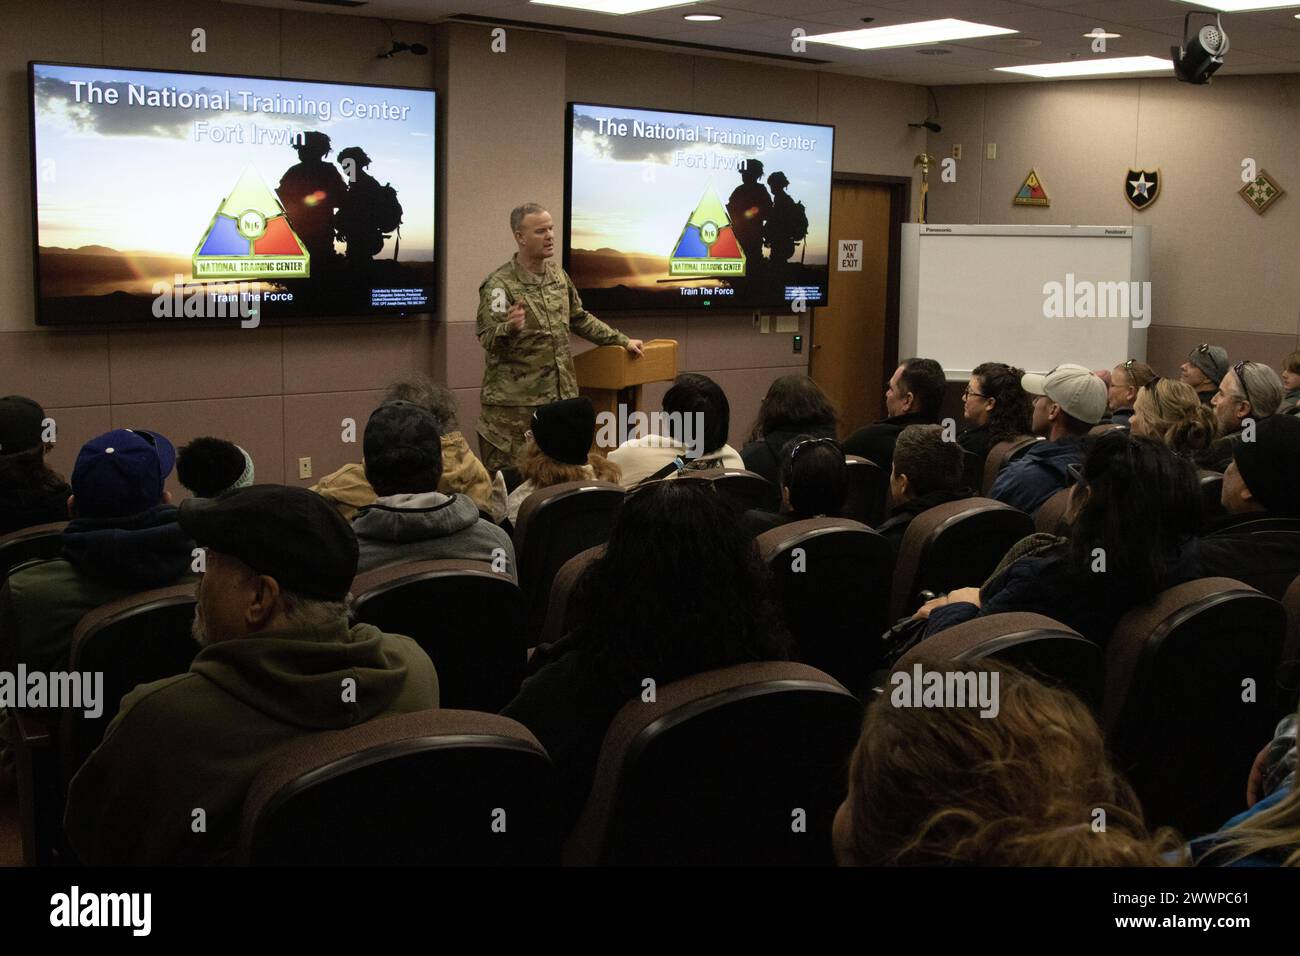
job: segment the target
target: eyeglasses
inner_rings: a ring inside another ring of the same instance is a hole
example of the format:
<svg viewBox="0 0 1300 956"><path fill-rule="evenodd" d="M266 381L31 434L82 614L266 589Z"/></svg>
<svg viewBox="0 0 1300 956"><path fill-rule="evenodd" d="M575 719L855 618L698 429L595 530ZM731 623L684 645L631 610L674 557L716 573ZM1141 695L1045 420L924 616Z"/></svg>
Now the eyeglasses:
<svg viewBox="0 0 1300 956"><path fill-rule="evenodd" d="M963 391L962 395L963 401L971 397L982 398L987 398L988 396L977 392L973 392L968 389Z"/></svg>
<svg viewBox="0 0 1300 956"><path fill-rule="evenodd" d="M1233 366L1233 370L1243 394L1243 400L1253 405L1248 392L1248 388L1244 372L1245 365L1248 364L1248 360L1244 360L1237 363Z"/></svg>
<svg viewBox="0 0 1300 956"><path fill-rule="evenodd" d="M1202 343L1193 350L1193 353L1208 353L1210 349L1210 345L1207 343Z"/></svg>
<svg viewBox="0 0 1300 956"><path fill-rule="evenodd" d="M790 464L793 465L803 450L811 446L818 445L828 445L838 450L840 449L839 443L835 439L827 438L817 438L813 439L806 439L797 443L791 450L790 455Z"/></svg>

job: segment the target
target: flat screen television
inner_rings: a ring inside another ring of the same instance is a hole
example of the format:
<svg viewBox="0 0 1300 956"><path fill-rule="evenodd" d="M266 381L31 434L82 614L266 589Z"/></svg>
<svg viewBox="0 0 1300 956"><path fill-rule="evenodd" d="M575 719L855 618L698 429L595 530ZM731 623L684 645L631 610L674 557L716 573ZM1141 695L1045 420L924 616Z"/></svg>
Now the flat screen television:
<svg viewBox="0 0 1300 956"><path fill-rule="evenodd" d="M575 103L568 104L564 263L586 306L595 311L689 308L789 310L801 299L806 306L827 305L829 224L834 135L832 126Z"/></svg>
<svg viewBox="0 0 1300 956"><path fill-rule="evenodd" d="M240 320L247 328L264 318L390 315L430 312L434 297L436 94L432 90L35 62L29 64L37 319L40 325Z"/></svg>

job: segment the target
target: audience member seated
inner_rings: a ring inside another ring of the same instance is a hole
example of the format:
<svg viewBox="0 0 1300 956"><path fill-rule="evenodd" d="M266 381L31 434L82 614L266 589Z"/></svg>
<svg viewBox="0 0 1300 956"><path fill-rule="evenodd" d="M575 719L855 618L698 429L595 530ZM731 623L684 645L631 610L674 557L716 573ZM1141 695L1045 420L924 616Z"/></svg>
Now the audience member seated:
<svg viewBox="0 0 1300 956"><path fill-rule="evenodd" d="M1248 779L1246 799L1248 809L1227 821L1218 832L1192 841L1189 848L1193 861L1202 866L1255 867L1300 866L1300 793L1295 786L1297 714L1283 719L1278 725L1274 739L1257 757Z"/></svg>
<svg viewBox="0 0 1300 956"><path fill-rule="evenodd" d="M657 687L706 671L747 662L788 659L790 641L771 598L769 579L754 541L741 530L723 496L707 481L660 481L632 491L621 508L605 552L580 579L571 601L577 627L555 645L540 645L532 663L541 666L502 713L526 725L541 742L559 770L565 828L575 823L590 790L603 737L613 717L626 702L639 699L652 679Z"/></svg>
<svg viewBox="0 0 1300 956"><path fill-rule="evenodd" d="M1215 437L1217 426L1212 409L1201 402L1192 387L1181 381L1167 378L1157 378L1138 390L1130 425L1133 434L1155 438L1165 443L1175 454L1191 459L1208 448Z"/></svg>
<svg viewBox="0 0 1300 956"><path fill-rule="evenodd" d="M447 495L440 491L442 472L442 447L434 416L426 409L411 402L393 401L376 409L367 423L363 437L364 471L366 479L379 496L374 503L360 510L352 524L359 544L359 572L400 561L440 559L458 559L491 562L515 579L515 558L511 538L502 528L482 518L474 501L462 493Z"/></svg>
<svg viewBox="0 0 1300 956"><path fill-rule="evenodd" d="M251 486L254 482L254 466L251 458L243 448L223 439L211 437L201 437L193 440L179 450L176 462L177 477L182 486L198 497L213 498L231 490Z"/></svg>
<svg viewBox="0 0 1300 956"><path fill-rule="evenodd" d="M1230 365L1227 351L1223 348L1202 343L1191 351L1180 367L1182 381L1192 387L1203 404L1210 405L1218 390L1221 380L1228 370Z"/></svg>
<svg viewBox="0 0 1300 956"><path fill-rule="evenodd" d="M971 697L967 706L914 706L910 688L889 685L869 707L849 767L847 796L834 819L833 842L841 866L1159 866L1180 841L1172 831L1147 832L1139 800L1110 761L1103 735L1086 705L1068 691L1047 687L1006 663L994 662L925 662L922 671L960 670L992 690L993 705L985 709ZM1098 810L1104 811L1104 827L1099 826Z"/></svg>
<svg viewBox="0 0 1300 956"><path fill-rule="evenodd" d="M1285 390L1283 401L1279 409L1279 413L1295 415L1300 413L1300 351L1295 351L1290 354L1285 361L1280 377Z"/></svg>
<svg viewBox="0 0 1300 956"><path fill-rule="evenodd" d="M45 413L41 406L31 399L20 396L0 397L0 536L28 527L67 519L67 501L70 489L63 477L51 470L45 460L47 452L52 446L43 440Z"/></svg>
<svg viewBox="0 0 1300 956"><path fill-rule="evenodd" d="M1130 359L1112 369L1107 386L1107 408L1112 423L1128 427L1134 413L1136 397L1140 389L1148 385L1157 378L1153 369L1145 363Z"/></svg>
<svg viewBox="0 0 1300 956"><path fill-rule="evenodd" d="M194 635L201 648L187 673L137 687L123 698L120 714L71 784L64 823L70 844L83 863L94 865L150 865L230 862L239 832L241 809L250 783L278 747L308 734L351 727L377 717L438 707L438 682L432 662L411 638L387 634L366 623L349 627L345 600L357 568L358 542L345 521L320 497L304 489L265 485L235 491L219 499L189 499L180 506L180 525L206 549L206 567L199 584ZM202 810L204 827L195 826L197 810Z"/></svg>
<svg viewBox="0 0 1300 956"><path fill-rule="evenodd" d="M1020 385L1024 371L1004 364L989 362L975 367L963 396L963 414L965 427L958 437L961 448L975 457L972 473L981 474L990 449L996 444L1029 434L1032 420L1031 400Z"/></svg>
<svg viewBox="0 0 1300 956"><path fill-rule="evenodd" d="M1249 584L1279 600L1300 571L1300 533L1271 531L1233 533L1236 525L1263 518L1292 518L1300 525L1300 418L1277 414L1258 423L1254 441L1235 442L1234 458L1224 475L1220 501L1229 514L1211 523L1200 547L1208 574L1227 576Z"/></svg>
<svg viewBox="0 0 1300 956"><path fill-rule="evenodd" d="M1270 366L1255 362L1239 362L1224 374L1218 391L1212 401L1218 436L1206 451L1195 457L1202 467L1221 472L1227 468L1233 457L1234 447L1240 440L1247 420L1261 421L1275 414L1282 401L1283 389L1280 377Z"/></svg>
<svg viewBox="0 0 1300 956"><path fill-rule="evenodd" d="M680 457L688 469L744 469L744 461L736 450L727 443L730 425L730 408L725 393L712 379L698 373L685 373L678 376L663 397L663 412L668 415L669 435L651 434L628 440L608 454L608 459L621 468L621 482L626 488L647 479L669 477L677 470L674 462Z"/></svg>
<svg viewBox="0 0 1300 956"><path fill-rule="evenodd" d="M381 400L381 405L396 401L406 401L423 407L433 415L440 436L443 473L437 490L446 495L460 493L468 496L482 513L498 524L504 518L506 493L504 477L490 475L472 451L458 427L455 398L450 390L417 373L390 385ZM362 462L345 465L310 488L329 500L346 520L352 520L359 509L374 503L376 496L375 491L366 480Z"/></svg>
<svg viewBox="0 0 1300 956"><path fill-rule="evenodd" d="M806 375L788 375L774 379L762 401L749 441L741 451L744 467L762 476L774 485L779 485L783 464L783 448L795 438L837 438L837 417L834 405L813 379Z"/></svg>
<svg viewBox="0 0 1300 956"><path fill-rule="evenodd" d="M835 517L840 515L847 495L848 479L845 457L840 445L833 438L807 436L793 437L780 451L781 468L778 480L782 500L778 513L757 509L747 510L742 519L742 526L753 536L794 521L817 517Z"/></svg>
<svg viewBox="0 0 1300 956"><path fill-rule="evenodd" d="M901 432L895 447L889 488L891 507L890 515L876 530L888 539L896 557L908 526L913 518L932 507L971 496L972 490L962 487L963 471L963 455L961 447L956 443L942 440L943 428L938 425L911 425Z"/></svg>
<svg viewBox="0 0 1300 956"><path fill-rule="evenodd" d="M194 543L177 523L177 511L163 485L175 462L174 446L162 435L140 430L116 429L90 440L79 452L71 478L72 497L65 503L72 517L62 535L62 557L28 565L10 575L0 590L0 666L24 663L34 671L64 667L74 628L85 613L107 602L141 591L174 584L190 574Z"/></svg>
<svg viewBox="0 0 1300 956"><path fill-rule="evenodd" d="M924 604L917 616L928 617L927 636L974 617L1010 611L1028 611L1047 615L1104 647L1120 617L1131 608L1147 602L1169 587L1204 576L1196 533L1202 505L1195 467L1155 440L1116 430L1093 439L1083 464L1072 469L1073 485L1066 514L1068 540L1054 539L1001 566L981 588L963 588Z"/></svg>
<svg viewBox="0 0 1300 956"><path fill-rule="evenodd" d="M512 524L517 521L519 511L523 503L533 492L565 482L596 479L617 483L622 475L619 466L593 450L596 416L590 399L581 396L540 406L533 413L531 426L515 466L522 481L507 498L507 516Z"/></svg>
<svg viewBox="0 0 1300 956"><path fill-rule="evenodd" d="M946 377L940 364L935 359L909 358L898 367L890 380L885 396L886 409L888 417L853 433L844 443L844 453L868 458L883 470L888 470L892 462L894 446L901 429L913 424L938 424L946 385Z"/></svg>
<svg viewBox="0 0 1300 956"><path fill-rule="evenodd" d="M1022 378L1022 387L1035 397L1033 404L1032 432L1049 440L1035 443L1018 458L1002 470L990 490L989 496L1032 515L1045 500L1068 484L1067 468L1083 460L1083 439L1106 413L1106 388L1101 379L1082 366L1068 364L1059 366L1046 375L1027 373Z"/></svg>

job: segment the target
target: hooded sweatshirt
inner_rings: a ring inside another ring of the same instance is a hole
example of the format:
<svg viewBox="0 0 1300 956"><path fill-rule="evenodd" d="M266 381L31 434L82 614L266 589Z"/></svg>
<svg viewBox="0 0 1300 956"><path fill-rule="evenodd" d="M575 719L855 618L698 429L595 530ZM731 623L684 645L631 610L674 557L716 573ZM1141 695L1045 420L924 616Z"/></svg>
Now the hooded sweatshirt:
<svg viewBox="0 0 1300 956"><path fill-rule="evenodd" d="M68 517L67 500L72 491L65 481L43 487L12 487L0 490L0 535L6 534L37 525L64 520Z"/></svg>
<svg viewBox="0 0 1300 956"><path fill-rule="evenodd" d="M163 504L135 515L115 518L76 518L64 529L62 558L28 564L11 574L0 591L0 664L26 663L32 669L56 669L64 666L74 627L85 613L103 604L140 591L172 585L190 577L194 543L177 524L177 507Z"/></svg>
<svg viewBox="0 0 1300 956"><path fill-rule="evenodd" d="M352 727L377 717L437 708L439 699L437 675L429 658L413 640L362 623L349 628L342 619L327 627L279 629L212 644L201 650L186 673L137 687L125 697L103 740L70 784L65 820L68 839L82 862L91 865L142 865L231 862L237 846L243 802L255 777L280 746L312 734ZM196 810L203 810L204 831L195 832Z"/></svg>
<svg viewBox="0 0 1300 956"><path fill-rule="evenodd" d="M1053 441L1041 441L1034 444L1019 458L1003 469L990 489L989 497L1014 507L1032 516L1051 495L1067 486L1069 482L1067 471L1068 465L1083 462L1082 436L1069 436Z"/></svg>
<svg viewBox="0 0 1300 956"><path fill-rule="evenodd" d="M472 560L493 563L517 582L512 539L503 529L481 518L476 505L469 497L459 494L448 496L437 491L419 494L403 494L384 497L359 512L352 525L360 547L358 572L401 561L440 559Z"/></svg>

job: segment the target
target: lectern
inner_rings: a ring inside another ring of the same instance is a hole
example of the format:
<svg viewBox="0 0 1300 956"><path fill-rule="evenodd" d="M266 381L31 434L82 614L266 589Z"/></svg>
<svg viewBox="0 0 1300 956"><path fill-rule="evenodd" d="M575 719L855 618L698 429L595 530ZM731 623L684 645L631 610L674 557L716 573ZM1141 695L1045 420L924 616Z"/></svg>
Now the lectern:
<svg viewBox="0 0 1300 956"><path fill-rule="evenodd" d="M620 346L601 346L574 356L574 365L581 394L590 398L597 413L606 411L617 416L619 403L625 405L628 414L641 409L642 388L645 383L673 380L677 374L677 340L657 339L644 343L644 354L636 359Z"/></svg>

